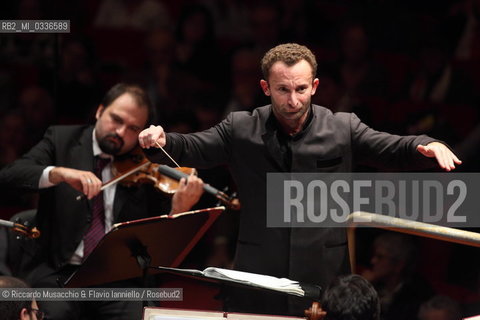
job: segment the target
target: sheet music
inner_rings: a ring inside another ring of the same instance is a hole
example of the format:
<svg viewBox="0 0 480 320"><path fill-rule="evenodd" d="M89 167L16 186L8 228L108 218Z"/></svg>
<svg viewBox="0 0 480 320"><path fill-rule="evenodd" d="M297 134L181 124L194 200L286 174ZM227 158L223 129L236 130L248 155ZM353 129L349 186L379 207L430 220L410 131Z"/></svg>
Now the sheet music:
<svg viewBox="0 0 480 320"><path fill-rule="evenodd" d="M210 267L203 271L204 275L208 277L222 279L232 279L248 283L251 283L261 287L268 288L280 291L291 293L302 297L306 294L297 281L295 281L285 278L278 278L271 276L226 269L218 268L214 267Z"/></svg>

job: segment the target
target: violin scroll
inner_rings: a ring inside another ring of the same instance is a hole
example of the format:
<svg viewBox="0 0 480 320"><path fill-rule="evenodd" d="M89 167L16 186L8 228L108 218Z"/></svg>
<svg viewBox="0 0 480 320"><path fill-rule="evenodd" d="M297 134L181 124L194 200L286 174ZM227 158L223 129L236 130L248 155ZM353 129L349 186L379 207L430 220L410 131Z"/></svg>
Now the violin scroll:
<svg viewBox="0 0 480 320"><path fill-rule="evenodd" d="M40 232L36 227L30 228L29 228L24 225L18 223L14 223L14 225L12 228L12 230L25 236L32 239L36 239L40 237L41 233Z"/></svg>
<svg viewBox="0 0 480 320"><path fill-rule="evenodd" d="M36 227L30 228L25 225L18 223L0 219L0 226L3 226L11 229L16 232L21 234L29 238L35 239L40 237L41 233L40 232Z"/></svg>

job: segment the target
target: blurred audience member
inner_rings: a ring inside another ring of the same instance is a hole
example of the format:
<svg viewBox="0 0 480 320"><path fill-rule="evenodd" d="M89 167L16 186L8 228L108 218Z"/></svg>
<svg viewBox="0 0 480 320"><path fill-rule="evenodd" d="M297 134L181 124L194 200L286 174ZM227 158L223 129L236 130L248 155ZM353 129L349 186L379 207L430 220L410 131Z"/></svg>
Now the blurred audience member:
<svg viewBox="0 0 480 320"><path fill-rule="evenodd" d="M369 40L366 29L360 22L352 21L343 26L340 33L340 56L335 64L330 63L321 65L318 71L318 75L320 82L314 102L328 107L334 112L354 112L365 122L371 126L375 126L379 128L385 127L379 123L372 123L372 114L376 112L375 107L370 101L386 96L386 72L380 65L373 60L370 47Z"/></svg>
<svg viewBox="0 0 480 320"><path fill-rule="evenodd" d="M478 60L480 57L480 31L479 33L480 4L480 0L466 0L459 2L455 2L450 9L451 18L450 25L456 34L456 46L454 56L457 60L464 61Z"/></svg>
<svg viewBox="0 0 480 320"><path fill-rule="evenodd" d="M14 88L17 84L14 78L15 69L10 66L6 63L1 63L0 66L0 114L5 114L11 109L14 104L14 100L15 96L14 92ZM0 60L1 58L1 50L0 52ZM0 40L1 42L1 35Z"/></svg>
<svg viewBox="0 0 480 320"><path fill-rule="evenodd" d="M345 104L347 95L342 85L340 75L337 69L328 67L324 67L320 70L318 70L317 75L319 82L316 93L312 98L312 102L319 105L330 108L334 112L340 112L347 105ZM367 107L363 101L359 100L354 104L353 104L348 108L352 108L349 112L353 112L361 118L367 124L375 127L382 128L380 124L372 122L371 110Z"/></svg>
<svg viewBox="0 0 480 320"><path fill-rule="evenodd" d="M244 0L204 0L199 1L210 11L214 21L216 35L220 41L234 42L232 44L244 42L248 35L248 8Z"/></svg>
<svg viewBox="0 0 480 320"><path fill-rule="evenodd" d="M182 133L190 133L195 131L198 126L197 123L198 123L195 117L191 112L186 114L180 111L178 111L169 117L171 120L167 123L165 123L168 128L173 132ZM160 122L163 123L163 119L160 118Z"/></svg>
<svg viewBox="0 0 480 320"><path fill-rule="evenodd" d="M118 28L129 28L142 31L151 30L158 27L164 27L170 25L170 19L168 10L165 7L163 3L158 0L103 0L98 9L94 23L95 27Z"/></svg>
<svg viewBox="0 0 480 320"><path fill-rule="evenodd" d="M183 101L181 107L187 112L191 112L191 105L204 105L208 103L210 107L220 108L224 102L227 90L225 81L226 73L225 61L221 55L217 45L214 30L214 23L209 11L203 5L197 4L192 4L184 7L179 18L176 33L176 42L175 63L180 79Z"/></svg>
<svg viewBox="0 0 480 320"><path fill-rule="evenodd" d="M394 120L399 128L405 128L400 134L424 134L433 135L451 144L457 143L474 125L476 118L476 103L477 99L474 89L473 81L468 74L451 63L451 44L441 34L432 34L425 36L420 48L418 66L411 73L403 91L403 100L398 103L393 111L399 114ZM464 127L457 129L459 125Z"/></svg>
<svg viewBox="0 0 480 320"><path fill-rule="evenodd" d="M0 119L0 126L3 130L0 130L0 148L2 151L0 154L0 168L16 159L27 150L26 145L25 122L22 116L17 111L8 113Z"/></svg>
<svg viewBox="0 0 480 320"><path fill-rule="evenodd" d="M419 51L419 67L415 69L408 84L408 98L414 102L444 103L453 104L457 103L464 104L471 104L473 101L473 84L471 79L464 73L452 67L450 55L450 45L439 35L426 36Z"/></svg>
<svg viewBox="0 0 480 320"><path fill-rule="evenodd" d="M280 3L280 22L283 41L290 42L294 42L303 43L306 41L307 31L307 16L306 1L300 0L281 0Z"/></svg>
<svg viewBox="0 0 480 320"><path fill-rule="evenodd" d="M231 76L231 91L225 112L224 113L225 115L233 111L251 111L259 102L263 97L261 89L258 83L258 79L260 76L258 69L258 61L260 60L260 56L253 50L248 48L241 48L235 52L231 60L231 68L230 72Z"/></svg>
<svg viewBox="0 0 480 320"><path fill-rule="evenodd" d="M372 59L368 35L365 28L361 23L356 22L352 22L343 27L340 38L341 44L340 60L338 63L338 70L340 77L343 92L341 97L337 103L336 111L352 112L355 108L363 103L362 99L369 96L383 96L386 92L386 76L384 71L381 66Z"/></svg>
<svg viewBox="0 0 480 320"><path fill-rule="evenodd" d="M338 35L334 32L333 32L338 25L339 21L343 21L347 20L348 6L346 2L334 1L305 0L306 14L306 26L307 24L306 34L308 42L319 46L323 48L334 48L338 42Z"/></svg>
<svg viewBox="0 0 480 320"><path fill-rule="evenodd" d="M333 112L340 108L338 104L343 93L340 82L341 82L339 74L336 70L332 70L332 68L323 68L317 71L317 76L319 80L319 84L317 88L316 94L312 98L312 102L319 105L332 109Z"/></svg>
<svg viewBox="0 0 480 320"><path fill-rule="evenodd" d="M50 92L56 99L56 115L61 123L69 124L76 123L83 123L93 118L96 105L96 101L100 99L101 91L100 85L96 79L93 63L93 54L86 42L80 39L65 39L60 54L60 61L57 82L50 84ZM44 75L45 80L50 80L51 76L46 75Z"/></svg>
<svg viewBox="0 0 480 320"><path fill-rule="evenodd" d="M28 150L28 142L27 132L24 118L18 110L13 110L0 118L0 126L3 130L0 130L0 153L0 168L2 168L13 161L19 158L22 154ZM0 208L3 206L11 208L16 211L26 208L30 208L35 207L37 199L36 195L30 194L22 194L13 189L8 186L0 187L0 189L2 196L0 200ZM3 218L9 218L9 215Z"/></svg>
<svg viewBox="0 0 480 320"><path fill-rule="evenodd" d="M44 89L38 86L31 86L22 90L19 97L19 111L24 120L27 140L27 149L30 148L41 139L47 127L51 125L55 122L55 112L52 99L48 92Z"/></svg>
<svg viewBox="0 0 480 320"><path fill-rule="evenodd" d="M418 320L461 320L462 318L460 308L457 302L446 296L437 295L422 304L418 313Z"/></svg>
<svg viewBox="0 0 480 320"><path fill-rule="evenodd" d="M156 109L158 118L162 123L169 124L175 117L176 112L179 111L180 106L185 104L184 100L182 78L175 63L175 40L173 34L169 29L163 28L159 28L149 33L146 38L145 42L147 61L146 59L145 67L137 77L139 82L146 81L146 88L153 104Z"/></svg>
<svg viewBox="0 0 480 320"><path fill-rule="evenodd" d="M276 3L263 0L256 2L254 2L250 10L250 14L249 18L250 24L250 35L249 39L253 48L257 51L257 54L262 55L271 48L283 41L281 33L281 24L280 9Z"/></svg>
<svg viewBox="0 0 480 320"><path fill-rule="evenodd" d="M26 66L45 65L52 65L54 49L54 37L47 33L42 33L14 32L16 33L2 34L0 38L0 51L1 57L4 62L13 63L17 64L18 71L23 72L28 72L20 69ZM42 3L38 0L21 0L14 3L15 9L15 15L7 18L14 20L39 20L47 18L42 10ZM26 73L21 75L26 77L33 76ZM20 82L24 79L18 79Z"/></svg>
<svg viewBox="0 0 480 320"><path fill-rule="evenodd" d="M381 307L381 319L388 320L413 319L416 317L420 304L431 296L432 291L429 285L420 276L415 273L415 246L412 238L408 236L396 233L382 233L374 241L370 269L365 270L363 276L373 284L377 291L380 299Z"/></svg>
<svg viewBox="0 0 480 320"><path fill-rule="evenodd" d="M475 298L470 301L468 301L462 305L463 315L466 317L471 317L480 315L480 271L478 267L478 263L477 262L475 270L476 270L476 276L474 277L468 277L468 279L471 283L471 285L475 289L473 289L475 296L473 297Z"/></svg>
<svg viewBox="0 0 480 320"><path fill-rule="evenodd" d="M197 125L197 129L201 131L206 130L216 125L220 121L222 120L222 113L213 101L206 98L202 98L198 100L203 101L201 102L193 104L191 108L196 120Z"/></svg>
<svg viewBox="0 0 480 320"><path fill-rule="evenodd" d="M204 81L208 81L211 86L216 81L220 81L216 77L218 74L220 55L217 47L214 29L214 21L209 11L203 5L195 4L184 7L179 18L176 33L176 62L179 67L192 78L196 80L201 85ZM208 84L203 85L208 86Z"/></svg>

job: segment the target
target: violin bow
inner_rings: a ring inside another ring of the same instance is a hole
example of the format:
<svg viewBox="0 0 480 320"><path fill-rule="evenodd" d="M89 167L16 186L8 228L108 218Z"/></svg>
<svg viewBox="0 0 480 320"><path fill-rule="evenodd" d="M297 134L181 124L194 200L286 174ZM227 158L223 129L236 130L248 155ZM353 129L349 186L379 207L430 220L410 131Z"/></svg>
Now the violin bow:
<svg viewBox="0 0 480 320"><path fill-rule="evenodd" d="M102 191L107 188L117 183L126 177L138 171L151 164L151 163L152 162L148 161L144 163L143 163L121 175L117 177L102 185L103 186L99 189ZM76 200L81 200L84 196L83 194L76 196Z"/></svg>

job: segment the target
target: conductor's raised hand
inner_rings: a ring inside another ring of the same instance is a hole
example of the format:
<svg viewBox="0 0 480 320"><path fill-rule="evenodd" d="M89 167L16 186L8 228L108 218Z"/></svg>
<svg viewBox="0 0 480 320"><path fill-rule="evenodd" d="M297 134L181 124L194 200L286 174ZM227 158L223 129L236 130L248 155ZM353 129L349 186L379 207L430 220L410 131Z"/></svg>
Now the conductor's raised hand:
<svg viewBox="0 0 480 320"><path fill-rule="evenodd" d="M166 142L166 136L164 131L162 127L158 126L150 125L150 127L146 129L145 129L139 134L138 139L139 143L141 147L147 149L151 147L156 147L161 146L161 147L165 146Z"/></svg>
<svg viewBox="0 0 480 320"><path fill-rule="evenodd" d="M67 183L75 189L81 192L89 199L91 199L97 195L101 190L102 185L102 181L92 172L68 168L62 167L56 167L51 170L49 174L49 178L50 182L56 185L62 182Z"/></svg>
<svg viewBox="0 0 480 320"><path fill-rule="evenodd" d="M425 146L423 145L417 145L417 150L423 155L427 157L435 157L440 167L446 171L450 171L455 169L455 165L460 165L462 162L447 146L439 142L432 142Z"/></svg>

